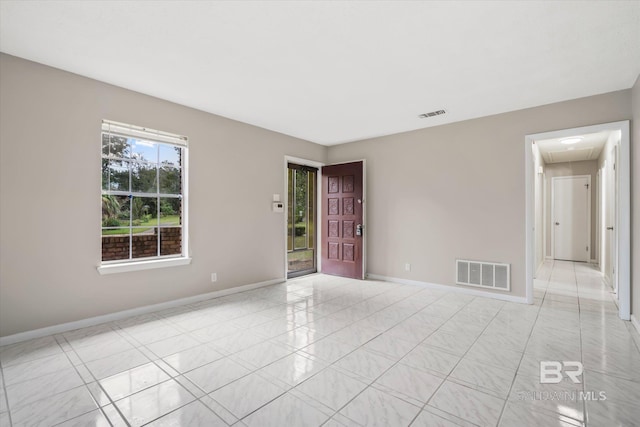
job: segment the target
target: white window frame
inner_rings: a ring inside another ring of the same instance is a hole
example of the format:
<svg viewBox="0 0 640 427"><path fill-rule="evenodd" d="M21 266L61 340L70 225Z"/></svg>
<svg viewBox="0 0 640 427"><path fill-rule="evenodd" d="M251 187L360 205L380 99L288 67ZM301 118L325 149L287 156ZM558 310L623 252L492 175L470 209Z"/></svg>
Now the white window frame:
<svg viewBox="0 0 640 427"><path fill-rule="evenodd" d="M160 143L175 145L183 148L181 160L182 189L181 248L181 253L172 255L159 255L152 257L120 260L102 261L102 254L97 270L100 275L184 265L190 264L191 260L189 256L188 209L188 137L113 121L103 120L100 133L107 132L116 133L123 136L145 139ZM100 151L102 154L102 136L100 142ZM162 197L161 193L155 193L156 197ZM100 227L100 237L102 240L102 227ZM137 192L132 194L140 196ZM160 247L158 242L158 252Z"/></svg>

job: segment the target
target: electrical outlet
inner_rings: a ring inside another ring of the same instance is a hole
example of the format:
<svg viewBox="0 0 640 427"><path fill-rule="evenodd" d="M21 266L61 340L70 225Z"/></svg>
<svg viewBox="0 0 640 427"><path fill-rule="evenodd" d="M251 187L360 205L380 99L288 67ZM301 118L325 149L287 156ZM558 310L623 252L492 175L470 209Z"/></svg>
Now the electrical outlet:
<svg viewBox="0 0 640 427"><path fill-rule="evenodd" d="M405 271L411 271L411 264L409 263L405 263Z"/></svg>
<svg viewBox="0 0 640 427"><path fill-rule="evenodd" d="M216 282L217 280L217 273L211 273L211 282Z"/></svg>

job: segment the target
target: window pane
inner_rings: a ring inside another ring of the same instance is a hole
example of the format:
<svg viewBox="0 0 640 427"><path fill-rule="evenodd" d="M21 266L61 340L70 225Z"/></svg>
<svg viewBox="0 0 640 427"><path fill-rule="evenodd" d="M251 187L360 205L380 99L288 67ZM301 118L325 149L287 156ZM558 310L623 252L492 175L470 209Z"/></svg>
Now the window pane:
<svg viewBox="0 0 640 427"><path fill-rule="evenodd" d="M102 155L105 156L109 156L109 135L105 133L102 133Z"/></svg>
<svg viewBox="0 0 640 427"><path fill-rule="evenodd" d="M131 178L132 192L157 193L157 169L155 164L147 164L134 162L131 166L132 168Z"/></svg>
<svg viewBox="0 0 640 427"><path fill-rule="evenodd" d="M127 234L123 235L102 235L102 261L125 260L129 259L130 241L130 236Z"/></svg>
<svg viewBox="0 0 640 427"><path fill-rule="evenodd" d="M179 227L161 227L160 230L160 255L177 255L181 254L182 250L181 243L181 237L182 229Z"/></svg>
<svg viewBox="0 0 640 427"><path fill-rule="evenodd" d="M101 168L102 172L102 185L101 187L103 191L108 190L109 188L109 160L103 158L102 160L102 164Z"/></svg>
<svg viewBox="0 0 640 427"><path fill-rule="evenodd" d="M102 151L103 155L112 157L125 158L130 158L130 145L129 141L126 137L115 135L110 135L107 133L102 133Z"/></svg>
<svg viewBox="0 0 640 427"><path fill-rule="evenodd" d="M294 249L298 249L307 248L307 238L308 234L307 225L307 213L308 208L307 201L307 193L308 189L307 184L307 172L303 170L295 170L295 208L293 213L295 220L295 234Z"/></svg>
<svg viewBox="0 0 640 427"><path fill-rule="evenodd" d="M137 227L145 227L134 231L134 234L151 230L158 225L157 197L136 197L134 196L131 201L132 205L132 226Z"/></svg>
<svg viewBox="0 0 640 427"><path fill-rule="evenodd" d="M102 197L102 227L130 227L130 200L128 196L118 196L103 194ZM129 233L128 229L123 229L122 233L128 234ZM111 229L107 234L118 234Z"/></svg>
<svg viewBox="0 0 640 427"><path fill-rule="evenodd" d="M132 151L131 158L135 160L143 161L153 163L158 163L158 144L153 142L137 139L130 139L131 143L131 149Z"/></svg>
<svg viewBox="0 0 640 427"><path fill-rule="evenodd" d="M156 227L149 228L145 227L138 228L134 227L132 230L132 258L153 257L158 255L157 251L158 247L157 243L158 237Z"/></svg>
<svg viewBox="0 0 640 427"><path fill-rule="evenodd" d="M181 205L182 201L181 198L160 198L160 225L182 225L181 216L181 212L182 208Z"/></svg>
<svg viewBox="0 0 640 427"><path fill-rule="evenodd" d="M308 247L310 248L314 248L315 240L315 213L316 191L315 187L316 183L316 173L311 171L308 174L308 184L309 188L308 193Z"/></svg>
<svg viewBox="0 0 640 427"><path fill-rule="evenodd" d="M130 191L129 184L129 163L131 163L127 161L115 160L108 160L109 178L108 176L109 181L106 187L108 190L121 191Z"/></svg>
<svg viewBox="0 0 640 427"><path fill-rule="evenodd" d="M293 251L294 233L294 220L293 214L294 206L295 202L293 198L294 193L293 189L294 183L294 170L288 168L288 196L287 200L289 205L287 211L288 220L287 225L287 251Z"/></svg>
<svg viewBox="0 0 640 427"><path fill-rule="evenodd" d="M181 194L181 171L180 169L167 166L161 166L159 171L160 177L160 193L165 194L174 194L178 195Z"/></svg>
<svg viewBox="0 0 640 427"><path fill-rule="evenodd" d="M162 165L178 167L182 166L181 162L182 148L176 146L164 144L159 144L159 163Z"/></svg>

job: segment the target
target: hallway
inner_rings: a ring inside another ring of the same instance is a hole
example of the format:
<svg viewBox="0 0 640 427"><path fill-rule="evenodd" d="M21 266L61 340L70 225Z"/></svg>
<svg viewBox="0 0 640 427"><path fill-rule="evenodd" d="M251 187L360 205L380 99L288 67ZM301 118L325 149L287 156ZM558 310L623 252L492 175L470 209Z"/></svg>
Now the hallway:
<svg viewBox="0 0 640 427"><path fill-rule="evenodd" d="M568 417L567 422L586 421L588 426L631 426L640 424L640 408L637 403L640 399L640 337L631 324L620 320L610 287L606 285L597 269L590 264L561 261L546 261L538 272L535 282L535 293L536 305L542 304L517 375L525 374L532 360L580 361L584 364L583 384L574 384L567 378L559 385L535 384L535 390L559 391L574 390L597 393L603 390L606 394L606 401L536 401L530 403L531 409L548 411ZM511 394L518 392L517 379Z"/></svg>

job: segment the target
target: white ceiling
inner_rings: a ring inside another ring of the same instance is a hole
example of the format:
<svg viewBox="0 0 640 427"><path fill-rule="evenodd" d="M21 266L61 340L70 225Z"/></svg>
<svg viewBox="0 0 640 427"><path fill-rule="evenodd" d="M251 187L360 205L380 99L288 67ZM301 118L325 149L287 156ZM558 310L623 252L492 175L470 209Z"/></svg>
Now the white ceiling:
<svg viewBox="0 0 640 427"><path fill-rule="evenodd" d="M581 135L577 135L573 137L566 137L535 141L535 142L543 158L545 163L556 163L594 160L598 159L612 131L603 131L595 133ZM580 141L570 145L563 144L562 141L570 138L581 138Z"/></svg>
<svg viewBox="0 0 640 427"><path fill-rule="evenodd" d="M0 51L164 99L326 145L401 132L632 87L640 71L640 2L632 1L412 2L298 2L128 1L1 1L0 6ZM420 120L419 114L446 108L446 115Z"/></svg>

